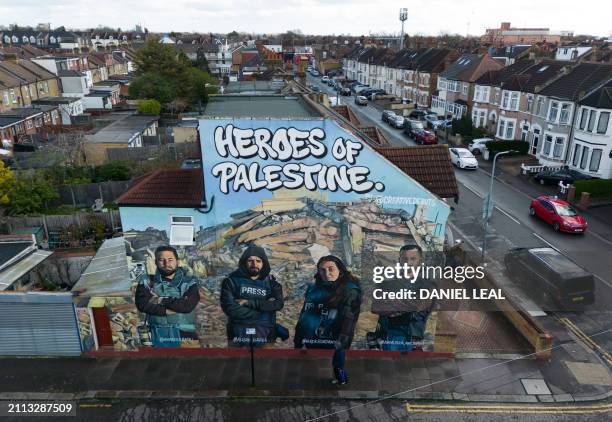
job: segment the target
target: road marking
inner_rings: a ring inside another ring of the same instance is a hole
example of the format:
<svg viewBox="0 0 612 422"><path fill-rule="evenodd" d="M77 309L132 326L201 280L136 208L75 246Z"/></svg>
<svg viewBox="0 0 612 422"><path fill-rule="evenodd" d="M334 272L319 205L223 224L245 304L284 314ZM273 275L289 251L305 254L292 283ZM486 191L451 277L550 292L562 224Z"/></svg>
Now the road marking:
<svg viewBox="0 0 612 422"><path fill-rule="evenodd" d="M596 237L603 242L607 244L612 245L612 242L606 239L600 235L594 232L589 230L587 233L588 234L590 234Z"/></svg>
<svg viewBox="0 0 612 422"><path fill-rule="evenodd" d="M520 225L522 223L516 219L507 212L497 206L493 207L503 214L507 217L512 220L516 223Z"/></svg>
<svg viewBox="0 0 612 422"><path fill-rule="evenodd" d="M532 232L532 236L533 235L545 243L558 252L565 256L560 250L551 243L545 239L541 236L536 233Z"/></svg>
<svg viewBox="0 0 612 422"><path fill-rule="evenodd" d="M612 411L612 405L608 404L604 405L580 406L551 406L541 405L537 406L513 405L508 406L484 405L481 406L477 405L418 405L407 403L406 408L407 412L422 413L492 413L519 414L585 414L607 413Z"/></svg>
<svg viewBox="0 0 612 422"><path fill-rule="evenodd" d="M600 346L587 335L570 320L566 317L562 317L557 320L564 325L575 335L589 347L593 350L599 353L608 365L612 365L612 355Z"/></svg>
<svg viewBox="0 0 612 422"><path fill-rule="evenodd" d="M469 185L462 183L461 184L467 189L473 193L477 196L482 199L485 197L481 194L474 188Z"/></svg>

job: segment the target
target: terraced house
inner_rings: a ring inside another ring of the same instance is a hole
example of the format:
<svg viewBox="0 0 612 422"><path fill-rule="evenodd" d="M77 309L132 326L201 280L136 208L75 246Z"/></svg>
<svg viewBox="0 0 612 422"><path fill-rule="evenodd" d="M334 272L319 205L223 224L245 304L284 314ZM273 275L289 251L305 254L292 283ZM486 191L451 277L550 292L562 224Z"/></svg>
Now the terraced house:
<svg viewBox="0 0 612 422"><path fill-rule="evenodd" d="M457 119L467 114L472 107L475 86L477 79L487 72L497 70L503 68L503 64L493 58L486 54L465 54L460 57L438 76L437 85L438 93L432 97L431 109L440 115L449 115Z"/></svg>
<svg viewBox="0 0 612 422"><path fill-rule="evenodd" d="M62 95L57 77L52 73L37 64L27 60L18 60L12 61L6 60L0 62L0 111L6 111L11 109L30 105L34 101L42 97Z"/></svg>

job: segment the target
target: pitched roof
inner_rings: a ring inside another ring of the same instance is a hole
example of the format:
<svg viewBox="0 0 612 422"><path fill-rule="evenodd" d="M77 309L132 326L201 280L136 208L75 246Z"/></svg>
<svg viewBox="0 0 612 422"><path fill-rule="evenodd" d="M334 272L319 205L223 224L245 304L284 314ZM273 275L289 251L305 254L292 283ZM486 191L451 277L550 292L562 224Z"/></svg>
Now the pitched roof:
<svg viewBox="0 0 612 422"><path fill-rule="evenodd" d="M117 198L116 203L123 206L133 206L137 205L152 206L168 206L201 207L203 198L203 178L201 169L175 169L171 170L159 170L144 176L134 182L127 191Z"/></svg>
<svg viewBox="0 0 612 422"><path fill-rule="evenodd" d="M442 198L452 198L458 196L458 188L453 167L452 167L448 150L447 145L434 145L428 146L390 147L377 148L377 151L411 177L433 193Z"/></svg>
<svg viewBox="0 0 612 422"><path fill-rule="evenodd" d="M579 104L585 105L590 107L606 109L612 109L612 82L608 82L606 85L598 89L583 99Z"/></svg>
<svg viewBox="0 0 612 422"><path fill-rule="evenodd" d="M508 46L496 48L492 47L489 50L489 54L493 57L500 57L515 58L521 55L529 50L533 46L529 45L506 45Z"/></svg>
<svg viewBox="0 0 612 422"><path fill-rule="evenodd" d="M534 62L532 66L528 67L518 74L510 76L503 84L504 89L516 91L535 93L536 88L543 86L548 82L553 80L559 76L568 63L566 62L551 60L546 60L539 62Z"/></svg>
<svg viewBox="0 0 612 422"><path fill-rule="evenodd" d="M542 95L563 99L576 100L582 95L597 87L597 85L604 83L612 78L612 64L588 63L580 63L575 67L566 75L556 80L541 91Z"/></svg>
<svg viewBox="0 0 612 422"><path fill-rule="evenodd" d="M514 75L522 73L525 70L532 66L536 62L533 60L520 60L511 65L510 65L499 70L489 71L485 73L480 77L476 81L477 84L482 85L496 86L501 84L510 78Z"/></svg>

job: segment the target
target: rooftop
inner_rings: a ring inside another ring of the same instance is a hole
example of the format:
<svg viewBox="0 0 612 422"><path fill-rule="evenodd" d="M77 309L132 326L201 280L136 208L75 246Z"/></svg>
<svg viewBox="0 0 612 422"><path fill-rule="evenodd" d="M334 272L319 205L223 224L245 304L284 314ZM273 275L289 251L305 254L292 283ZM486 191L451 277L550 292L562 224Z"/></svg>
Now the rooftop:
<svg viewBox="0 0 612 422"><path fill-rule="evenodd" d="M322 116L307 104L301 97L295 96L274 96L270 95L262 96L250 96L241 95L237 96L211 96L204 111L204 117L223 118L252 118L256 119L263 118L298 118L308 119Z"/></svg>
<svg viewBox="0 0 612 422"><path fill-rule="evenodd" d="M580 102L580 104L596 108L612 109L612 80L604 86L598 89L589 95Z"/></svg>
<svg viewBox="0 0 612 422"><path fill-rule="evenodd" d="M453 167L452 167L448 150L447 145L430 145L428 146L390 147L377 148L377 151L412 178L418 182L431 192L442 198L453 198L458 196L458 188Z"/></svg>
<svg viewBox="0 0 612 422"><path fill-rule="evenodd" d="M203 196L203 179L201 169L177 169L175 170L160 170L141 177L134 182L127 191L122 194L116 201L118 205L125 206L143 205L154 206L171 206L198 207L202 206Z"/></svg>
<svg viewBox="0 0 612 422"><path fill-rule="evenodd" d="M136 133L144 131L150 124L158 120L159 116L143 115L132 114L115 121L92 135L87 135L87 142L94 143L128 143Z"/></svg>

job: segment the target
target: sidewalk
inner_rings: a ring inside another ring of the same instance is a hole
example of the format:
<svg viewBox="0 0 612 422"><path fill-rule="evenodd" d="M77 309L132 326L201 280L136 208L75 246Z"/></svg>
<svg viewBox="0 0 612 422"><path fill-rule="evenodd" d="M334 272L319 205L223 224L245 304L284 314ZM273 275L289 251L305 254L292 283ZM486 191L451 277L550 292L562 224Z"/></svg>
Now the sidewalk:
<svg viewBox="0 0 612 422"><path fill-rule="evenodd" d="M611 396L609 371L579 345L571 343L554 350L552 360L548 362L526 359L498 359L476 358L466 359L411 357L381 358L348 357L347 368L351 382L342 388L330 384L330 357L300 357L258 356L262 351L255 351L256 388L250 388L250 360L245 350L244 356L152 357L3 358L0 376L0 399L61 399L140 398L226 398L237 397L301 399L375 399L393 395L402 399L448 400L533 403L540 402L565 402L602 400ZM526 390L526 385L534 380L546 380L542 390Z"/></svg>

